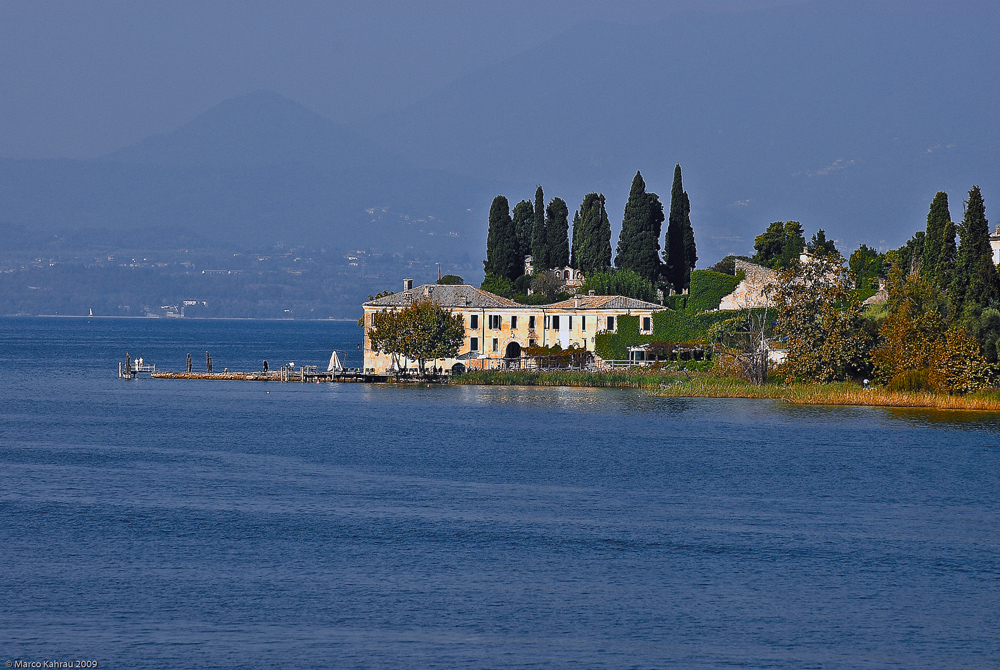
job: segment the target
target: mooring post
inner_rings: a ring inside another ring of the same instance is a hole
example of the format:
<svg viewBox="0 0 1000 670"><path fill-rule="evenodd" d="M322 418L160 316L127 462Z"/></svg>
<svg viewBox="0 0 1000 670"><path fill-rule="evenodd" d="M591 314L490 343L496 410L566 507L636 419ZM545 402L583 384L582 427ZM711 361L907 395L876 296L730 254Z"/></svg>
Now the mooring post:
<svg viewBox="0 0 1000 670"><path fill-rule="evenodd" d="M192 358L190 353L187 354L186 365L186 372L191 374L192 370Z"/></svg>

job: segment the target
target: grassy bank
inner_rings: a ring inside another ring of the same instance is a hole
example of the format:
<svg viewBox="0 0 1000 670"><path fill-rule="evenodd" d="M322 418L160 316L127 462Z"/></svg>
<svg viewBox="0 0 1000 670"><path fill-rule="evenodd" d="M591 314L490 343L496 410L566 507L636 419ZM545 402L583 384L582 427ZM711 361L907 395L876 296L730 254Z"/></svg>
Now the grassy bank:
<svg viewBox="0 0 1000 670"><path fill-rule="evenodd" d="M587 387L630 388L659 388L664 385L674 384L687 378L682 372L649 371L635 368L628 370L601 372L558 371L524 371L520 370L504 371L493 370L487 371L470 371L452 378L450 383L468 385L546 386Z"/></svg>
<svg viewBox="0 0 1000 670"><path fill-rule="evenodd" d="M778 399L794 404L874 406L1000 411L1000 392L994 391L955 396L925 392L911 392L891 391L875 388L867 390L853 383L809 384L777 384L769 383L758 387L743 381L730 378L704 376L688 381L668 385L657 390L658 395L674 397L710 397Z"/></svg>
<svg viewBox="0 0 1000 670"><path fill-rule="evenodd" d="M810 384L777 384L772 382L759 387L737 379L712 376L706 374L632 369L628 370L603 372L471 371L450 381L456 384L485 385L638 388L650 389L657 395L668 397L698 397L776 399L793 404L870 406L1000 411L1000 391L987 391L961 396L953 396L923 392L897 392L874 388L866 390L854 383Z"/></svg>

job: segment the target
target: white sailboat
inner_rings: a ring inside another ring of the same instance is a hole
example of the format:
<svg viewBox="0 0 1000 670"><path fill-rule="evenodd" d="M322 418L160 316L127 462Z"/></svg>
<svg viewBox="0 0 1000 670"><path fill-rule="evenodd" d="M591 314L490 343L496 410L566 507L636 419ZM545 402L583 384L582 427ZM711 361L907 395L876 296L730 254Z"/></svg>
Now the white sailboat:
<svg viewBox="0 0 1000 670"><path fill-rule="evenodd" d="M327 371L330 372L336 372L338 373L343 372L344 367L342 363L339 358L338 354L335 349L332 353L328 366Z"/></svg>

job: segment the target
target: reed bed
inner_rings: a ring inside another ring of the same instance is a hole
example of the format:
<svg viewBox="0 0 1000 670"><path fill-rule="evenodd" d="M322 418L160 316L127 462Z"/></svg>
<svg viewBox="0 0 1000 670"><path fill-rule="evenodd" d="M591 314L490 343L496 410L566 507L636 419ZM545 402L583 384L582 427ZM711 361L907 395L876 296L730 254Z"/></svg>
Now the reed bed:
<svg viewBox="0 0 1000 670"><path fill-rule="evenodd" d="M674 383L687 378L681 373L632 369L598 372L576 371L540 371L508 370L471 371L451 378L451 383L467 385L547 386L586 387L630 388L657 388Z"/></svg>
<svg viewBox="0 0 1000 670"><path fill-rule="evenodd" d="M676 397L712 397L778 399L793 404L842 405L1000 411L1000 392L994 390L958 396L920 392L889 391L877 388L866 389L853 383L809 384L766 384L759 387L737 379L706 376L670 385L657 389L657 395Z"/></svg>
<svg viewBox="0 0 1000 670"><path fill-rule="evenodd" d="M839 405L991 411L1000 411L1000 389L958 396L921 392L888 391L878 388L866 389L856 384L847 382L826 384L787 384L773 383L757 386L741 380L704 374L634 369L598 372L501 370L473 371L451 378L451 383L466 385L541 386L628 388L643 388L663 397L696 397L774 399L801 405Z"/></svg>

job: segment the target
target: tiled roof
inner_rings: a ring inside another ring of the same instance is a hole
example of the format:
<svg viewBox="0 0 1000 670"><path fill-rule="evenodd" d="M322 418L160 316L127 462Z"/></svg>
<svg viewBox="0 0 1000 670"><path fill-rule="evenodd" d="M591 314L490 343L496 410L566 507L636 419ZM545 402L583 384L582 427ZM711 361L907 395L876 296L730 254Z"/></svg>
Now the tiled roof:
<svg viewBox="0 0 1000 670"><path fill-rule="evenodd" d="M572 298L546 306L548 308L573 309L625 309L648 310L661 310L666 309L661 305L623 296L582 296L578 298Z"/></svg>
<svg viewBox="0 0 1000 670"><path fill-rule="evenodd" d="M571 309L664 310L661 305L623 296L582 296L547 305L524 305L470 285L446 285L424 284L407 291L400 292L364 303L366 306L381 307L405 307L413 302L427 297L440 306L446 308L503 308L538 309Z"/></svg>
<svg viewBox="0 0 1000 670"><path fill-rule="evenodd" d="M428 298L441 307L450 308L462 307L481 308L522 307L518 303L483 290L469 285L447 285L425 284L415 287L409 291L400 292L364 303L366 306L405 307L415 301Z"/></svg>

